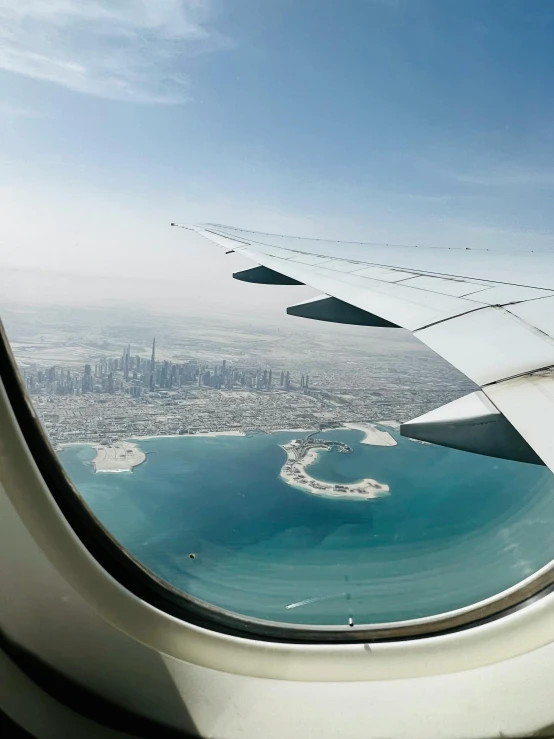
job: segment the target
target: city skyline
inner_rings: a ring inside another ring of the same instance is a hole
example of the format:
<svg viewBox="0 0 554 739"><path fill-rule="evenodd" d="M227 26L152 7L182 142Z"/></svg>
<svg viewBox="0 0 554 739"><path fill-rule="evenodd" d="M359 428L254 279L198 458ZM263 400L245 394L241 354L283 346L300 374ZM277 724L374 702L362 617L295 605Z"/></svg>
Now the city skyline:
<svg viewBox="0 0 554 739"><path fill-rule="evenodd" d="M131 342L126 342L119 356L100 354L81 365L82 369L64 367L62 363L47 366L39 361L26 362L22 370L23 379L43 425L55 446L71 443L112 443L139 436L160 436L205 433L268 433L282 429L316 429L353 423L383 421L395 423L417 415L468 391L468 381L462 376L446 378L440 364L431 369L428 363L408 365L409 382L404 381L399 368L361 367L351 369L353 355L347 355L335 362L310 359L310 368L280 366L263 360L223 358L215 362L194 357L192 350L187 360L177 361L155 358L158 345L154 337L149 358L133 352Z"/></svg>
<svg viewBox="0 0 554 739"><path fill-rule="evenodd" d="M196 384L200 387L231 390L235 387L244 387L255 390L272 389L273 385L273 370L268 367L254 369L234 366L225 359L215 364L194 360L183 362L174 362L167 360L156 361L156 339L154 336L150 361L137 354L131 356L131 343L125 345L121 358L102 356L93 365L86 362L82 373L55 365L48 367L23 368L22 373L27 390L32 394L74 395L97 392L106 393L125 392L134 397L139 397L144 389L153 392L162 389L171 389ZM288 389L292 387L290 370L281 370L277 387ZM301 372L296 383L301 389L308 390L310 376Z"/></svg>

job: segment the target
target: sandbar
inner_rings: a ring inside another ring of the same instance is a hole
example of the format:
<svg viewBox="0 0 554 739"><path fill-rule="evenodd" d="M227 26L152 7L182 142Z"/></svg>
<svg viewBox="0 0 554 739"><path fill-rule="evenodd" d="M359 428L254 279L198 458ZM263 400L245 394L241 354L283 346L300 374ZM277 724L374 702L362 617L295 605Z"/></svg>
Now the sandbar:
<svg viewBox="0 0 554 739"><path fill-rule="evenodd" d="M362 444L380 446L385 446L389 447L397 445L397 441L387 432L379 429L372 424L352 423L345 423L344 426L351 429L363 431L365 435L363 439L360 443Z"/></svg>

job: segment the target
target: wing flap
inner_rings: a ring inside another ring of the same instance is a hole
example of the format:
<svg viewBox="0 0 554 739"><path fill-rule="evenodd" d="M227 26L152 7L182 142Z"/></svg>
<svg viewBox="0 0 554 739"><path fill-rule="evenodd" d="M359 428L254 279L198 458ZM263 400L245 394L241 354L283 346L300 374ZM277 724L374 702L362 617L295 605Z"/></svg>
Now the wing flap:
<svg viewBox="0 0 554 739"><path fill-rule="evenodd" d="M554 365L554 340L538 331L528 324L503 308L487 307L414 332L415 336L481 386Z"/></svg>
<svg viewBox="0 0 554 739"><path fill-rule="evenodd" d="M549 468L554 472L554 436L552 429L554 418L554 373L550 370L520 377L486 387L482 390L536 452Z"/></svg>
<svg viewBox="0 0 554 739"><path fill-rule="evenodd" d="M491 283L480 283L452 278L433 277L426 275L421 275L409 280L408 286L420 289L461 298L475 295L487 290L491 287ZM479 295L479 301L482 296Z"/></svg>
<svg viewBox="0 0 554 739"><path fill-rule="evenodd" d="M542 332L550 337L554 337L554 297L540 299L508 306L509 312L517 316L528 324L534 326L538 332Z"/></svg>

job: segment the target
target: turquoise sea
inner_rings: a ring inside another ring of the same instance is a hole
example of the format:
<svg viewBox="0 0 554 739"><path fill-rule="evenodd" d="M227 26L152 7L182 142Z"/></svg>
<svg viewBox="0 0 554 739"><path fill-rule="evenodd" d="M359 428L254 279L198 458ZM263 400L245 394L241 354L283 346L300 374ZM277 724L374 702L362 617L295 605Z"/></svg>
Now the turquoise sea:
<svg viewBox="0 0 554 739"><path fill-rule="evenodd" d="M313 496L287 485L278 476L286 455L279 445L299 436L296 432L243 437L178 437L140 441L148 460L131 473L95 474L90 463L96 454L90 446L67 447L59 456L82 496L100 520L138 560L161 577L190 594L230 610L255 617L296 623L345 624L351 616L357 624L400 620L436 614L476 602L517 583L554 558L554 477L546 468L498 460L413 442L393 433L399 443L395 448L360 445L363 434L358 431L325 431L320 436L350 443L354 453L322 452L309 471L322 481L351 482L367 476L390 485L390 495L369 501L327 499Z"/></svg>

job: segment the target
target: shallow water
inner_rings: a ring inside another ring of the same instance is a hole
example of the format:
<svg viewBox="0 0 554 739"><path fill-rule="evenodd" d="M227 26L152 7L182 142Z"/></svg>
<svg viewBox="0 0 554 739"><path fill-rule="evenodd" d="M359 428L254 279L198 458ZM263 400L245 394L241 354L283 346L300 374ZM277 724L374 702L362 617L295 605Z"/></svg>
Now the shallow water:
<svg viewBox="0 0 554 739"><path fill-rule="evenodd" d="M242 614L295 623L336 624L391 621L431 615L473 603L513 585L554 558L554 476L545 468L488 458L410 441L393 432L399 446L380 447L361 445L362 432L350 431L325 431L320 436L349 443L354 453L323 452L309 470L315 478L331 482L351 482L367 476L390 485L390 495L373 500L338 500L311 495L286 484L278 475L286 456L279 445L306 434L284 433L246 437L161 438L139 442L148 460L128 474L95 473L90 463L95 453L90 446L66 447L59 457L94 513L136 558L162 578L197 597Z"/></svg>

